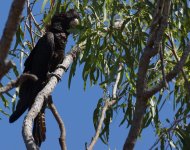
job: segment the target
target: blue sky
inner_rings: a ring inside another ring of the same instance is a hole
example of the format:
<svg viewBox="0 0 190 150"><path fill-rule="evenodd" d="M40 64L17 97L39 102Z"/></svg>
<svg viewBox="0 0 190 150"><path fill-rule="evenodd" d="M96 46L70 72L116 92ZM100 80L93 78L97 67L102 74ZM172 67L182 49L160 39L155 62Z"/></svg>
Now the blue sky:
<svg viewBox="0 0 190 150"><path fill-rule="evenodd" d="M54 102L65 124L66 128L66 139L68 150L80 150L85 149L85 142L89 143L91 139L95 132L94 130L92 116L93 118L93 112L96 106L98 99L103 96L102 91L96 86L90 87L88 84L86 91L83 90L82 70L82 66L78 68L76 74L72 81L71 90L68 89L68 77L69 71L63 76L62 80L58 85L53 93ZM12 124L9 124L7 117L3 116L0 122L0 145L2 149L11 150L24 150L25 146L23 142L21 131L23 119L26 114L26 112L19 120ZM119 127L119 124L123 116L119 114L115 114L110 128L110 137L109 148L106 144L105 146L99 139L94 149L95 150L108 150L110 147L110 150L121 150L128 132L126 125ZM46 112L47 136L46 141L42 144L41 149L44 150L56 150L60 149L58 141L59 135L59 129L57 124L50 111L48 109ZM144 129L144 131L135 148L137 150L145 150L149 148L153 143L155 139L154 134L151 128ZM8 14L12 0L5 0L0 7L0 19L1 17L0 26L0 35L2 35L5 23L7 19ZM67 52L74 43L69 40L67 46ZM6 109L6 112L11 113L11 110ZM41 8L39 7L37 11L39 12Z"/></svg>

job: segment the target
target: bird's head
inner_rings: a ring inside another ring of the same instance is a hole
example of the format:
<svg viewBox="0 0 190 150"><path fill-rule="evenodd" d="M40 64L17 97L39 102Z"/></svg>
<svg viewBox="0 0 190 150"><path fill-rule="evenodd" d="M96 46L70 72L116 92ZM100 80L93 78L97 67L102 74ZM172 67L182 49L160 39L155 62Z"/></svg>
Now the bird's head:
<svg viewBox="0 0 190 150"><path fill-rule="evenodd" d="M51 22L51 27L53 30L57 30L59 32L65 32L69 34L68 30L71 29L75 28L79 23L79 15L76 10L72 9L71 9L65 13L59 14L54 15Z"/></svg>

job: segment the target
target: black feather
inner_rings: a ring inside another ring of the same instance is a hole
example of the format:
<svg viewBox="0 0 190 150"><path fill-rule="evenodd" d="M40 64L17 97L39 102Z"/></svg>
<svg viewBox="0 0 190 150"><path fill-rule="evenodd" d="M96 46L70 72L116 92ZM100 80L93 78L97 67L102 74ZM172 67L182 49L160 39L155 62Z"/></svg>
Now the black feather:
<svg viewBox="0 0 190 150"><path fill-rule="evenodd" d="M17 104L16 109L10 117L9 122L11 123L17 120L26 110L31 108L37 95L43 88L46 84L48 80L47 76L48 72L52 72L56 69L57 65L61 63L64 59L65 47L67 40L69 34L68 29L70 29L70 23L75 19L79 17L77 12L72 9L64 14L58 14L53 17L48 32L41 38L39 40L27 59L24 64L25 68L23 73L28 73L36 75L38 78L37 82L29 79L25 81L20 85L19 96L19 100ZM40 146L45 139L45 134L46 130L45 125L45 120L44 116L46 104L44 104L42 110L38 115L34 122L33 134L37 145Z"/></svg>

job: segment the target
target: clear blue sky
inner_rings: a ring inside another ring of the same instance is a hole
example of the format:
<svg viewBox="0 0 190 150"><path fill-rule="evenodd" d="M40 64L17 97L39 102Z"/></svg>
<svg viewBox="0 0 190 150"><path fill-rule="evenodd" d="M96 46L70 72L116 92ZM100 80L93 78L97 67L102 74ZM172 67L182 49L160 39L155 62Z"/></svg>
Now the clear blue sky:
<svg viewBox="0 0 190 150"><path fill-rule="evenodd" d="M54 102L65 124L66 128L66 139L68 150L84 150L85 142L90 142L91 138L95 133L92 120L93 112L96 106L97 101L103 94L101 90L96 86L92 87L88 86L86 91L83 90L82 70L82 66L77 69L76 75L72 81L71 90L68 89L68 77L69 71L63 76L62 80L58 85L53 93ZM0 145L1 149L12 150L22 150L26 149L23 141L21 131L23 119L26 114L26 112L19 120L12 124L9 124L8 119L0 114L3 120L0 121ZM121 150L128 132L126 125L119 127L119 124L123 116L119 114L115 114L110 128L110 138L109 147L105 145L99 140L96 145L94 149L97 150L108 150L110 146L110 150ZM48 109L46 112L47 136L46 142L42 143L41 150L58 150L60 149L58 141L59 135L59 129L57 124L50 111ZM149 128L144 131L135 148L137 150L145 150L149 148L153 143L155 139L151 128ZM0 26L0 35L1 37L8 14L12 0L7 0L0 3L0 19L1 17ZM68 41L67 48L67 52L74 43ZM12 110L5 109L10 115ZM38 13L40 10L40 7L36 9ZM0 102L0 108L2 107L1 100ZM14 43L13 41L12 47Z"/></svg>

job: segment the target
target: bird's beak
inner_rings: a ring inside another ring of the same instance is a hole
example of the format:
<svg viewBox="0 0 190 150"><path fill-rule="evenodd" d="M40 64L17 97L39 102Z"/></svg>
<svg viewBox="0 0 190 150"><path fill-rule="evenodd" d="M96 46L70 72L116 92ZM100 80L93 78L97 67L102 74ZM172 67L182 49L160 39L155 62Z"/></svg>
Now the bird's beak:
<svg viewBox="0 0 190 150"><path fill-rule="evenodd" d="M73 28L75 28L78 24L79 26L79 20L77 18L73 19L70 23L70 27Z"/></svg>

